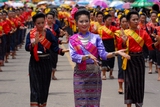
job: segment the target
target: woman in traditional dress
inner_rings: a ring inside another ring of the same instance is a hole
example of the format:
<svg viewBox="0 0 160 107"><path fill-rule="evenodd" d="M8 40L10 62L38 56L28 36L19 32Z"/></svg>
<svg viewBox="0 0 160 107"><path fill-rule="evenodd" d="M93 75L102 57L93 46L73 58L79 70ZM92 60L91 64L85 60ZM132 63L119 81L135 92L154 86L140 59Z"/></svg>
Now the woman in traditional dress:
<svg viewBox="0 0 160 107"><path fill-rule="evenodd" d="M151 14L151 21L147 23L147 28L149 32L150 37L151 37L153 42L155 42L154 35L158 33L157 32L156 27L159 26L160 26L158 22L156 21L157 17L157 13L158 12L155 11L151 12L150 16ZM157 62L156 53L156 49L152 50L150 50L149 53L149 72L147 73L152 74L152 65L155 64L156 65L156 69L155 72L157 72Z"/></svg>
<svg viewBox="0 0 160 107"><path fill-rule="evenodd" d="M121 16L119 20L120 20L120 30L118 30L113 34L115 34L116 42L116 46L117 50L118 50L122 49L122 45L127 38L126 37L125 35L124 37L124 30L127 29L128 29L128 25L127 21L126 16L122 15L124 16ZM124 75L123 71L124 72L122 69L122 58L119 54L117 58L118 58L118 79L119 87L118 92L119 94L123 94L123 89Z"/></svg>
<svg viewBox="0 0 160 107"><path fill-rule="evenodd" d="M112 25L111 26L112 20L112 16L109 14L108 14L104 16L104 21L105 25L98 28L98 32L99 34L102 39L103 43L105 47L105 49L107 52L111 52L115 51L115 37L114 33L117 29L118 31L118 28ZM108 79L106 77L106 71L109 71L109 77L110 79L114 79L113 72L114 64L115 60L114 56L113 58L109 58L108 60L102 60L102 79L104 80Z"/></svg>
<svg viewBox="0 0 160 107"><path fill-rule="evenodd" d="M46 107L47 100L49 89L51 77L52 69L51 63L50 52L49 50L51 50L61 55L65 55L63 54L69 50L63 50L58 47L58 43L57 40L50 30L44 28L45 22L45 15L41 13L38 13L32 17L35 26L28 34L26 39L26 43L25 47L26 51L29 51L31 55L29 65L29 69L30 87L30 92L31 90L30 99L30 106L33 107Z"/></svg>
<svg viewBox="0 0 160 107"><path fill-rule="evenodd" d="M6 37L6 50L5 59L5 63L8 63L8 59L10 52L11 40L10 42L11 36L13 33L13 27L10 21L9 20L10 16L12 15L10 14L9 14L5 11L3 11L3 17L4 27L4 31L6 35L5 39ZM8 18L7 19L7 17L8 17Z"/></svg>
<svg viewBox="0 0 160 107"><path fill-rule="evenodd" d="M147 18L145 13L141 13L140 16L140 21L138 27L140 29L147 31L148 35L149 33L149 32L146 25L147 22L146 19ZM143 47L143 52L145 60L146 63L147 61L149 56L149 52L147 46L145 44Z"/></svg>
<svg viewBox="0 0 160 107"><path fill-rule="evenodd" d="M157 63L158 75L158 79L156 80L160 81L160 43L157 47L156 56L157 54L156 58L157 56ZM156 28L157 30L157 35L160 36L160 26Z"/></svg>
<svg viewBox="0 0 160 107"><path fill-rule="evenodd" d="M114 56L119 54L129 59L130 57L126 54L123 52L126 50L123 50L112 52L109 53L105 51L105 46L104 48L103 43L99 35L89 32L90 22L90 12L85 9L80 9L75 13L74 17L76 24L78 28L79 32L70 37L69 42L70 56L71 54L72 61L76 63L76 65L74 69L74 93L75 107L100 107L101 90L102 86L101 73L98 63L98 57L99 57L104 60L108 60L106 59L109 58L114 57Z"/></svg>
<svg viewBox="0 0 160 107"><path fill-rule="evenodd" d="M3 65L4 57L4 36L3 38L4 34L3 27L4 27L2 21L2 13L0 11L0 72L2 72L1 66Z"/></svg>
<svg viewBox="0 0 160 107"><path fill-rule="evenodd" d="M156 36L156 38L158 42L153 43L150 37L146 31L141 29L138 29L139 19L139 15L138 13L133 11L134 12L129 12L127 15L127 20L130 28L124 31L125 34L128 38L125 43L128 51L126 52L131 56L131 60L123 59L123 63L122 67L124 71L124 75L125 93L125 104L127 104L127 107L131 107L132 103L136 105L136 107L142 107L143 103L144 93L145 73L145 63L143 55L143 50L144 42L150 51L158 45L160 41L160 37Z"/></svg>
<svg viewBox="0 0 160 107"><path fill-rule="evenodd" d="M60 44L67 44L68 43L68 39L67 41L63 41L59 39L60 36L63 37L63 35L69 36L67 34L67 32L66 32L61 31L60 33L60 29L58 25L56 24L55 23L55 13L51 12L50 12L46 14L46 26L45 27L49 29L55 37L57 40L59 45ZM56 76L55 78L55 73L57 65L58 59L58 54L54 52L51 50L51 52L52 56L51 54L52 62L52 80L57 80Z"/></svg>

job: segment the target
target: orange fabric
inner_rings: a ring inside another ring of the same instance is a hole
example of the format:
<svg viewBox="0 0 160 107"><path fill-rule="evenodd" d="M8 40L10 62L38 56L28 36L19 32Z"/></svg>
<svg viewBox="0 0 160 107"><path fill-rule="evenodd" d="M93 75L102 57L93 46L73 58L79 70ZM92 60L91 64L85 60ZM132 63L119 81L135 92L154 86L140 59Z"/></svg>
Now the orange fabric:
<svg viewBox="0 0 160 107"><path fill-rule="evenodd" d="M49 49L51 45L51 42L46 39L46 37L44 37L43 40L40 41L40 42L43 46L44 48ZM34 49L33 47L33 52L35 60L38 61L39 61L38 52L37 54L38 48L38 44L35 44ZM37 31L37 29L35 28L31 30L30 33L30 38L31 40L35 38L35 34ZM40 39L42 36L42 34L40 34L39 37Z"/></svg>
<svg viewBox="0 0 160 107"><path fill-rule="evenodd" d="M53 28L51 28L46 24L45 28L51 29L50 30L55 37L57 34L53 29L54 29L54 25L53 24Z"/></svg>

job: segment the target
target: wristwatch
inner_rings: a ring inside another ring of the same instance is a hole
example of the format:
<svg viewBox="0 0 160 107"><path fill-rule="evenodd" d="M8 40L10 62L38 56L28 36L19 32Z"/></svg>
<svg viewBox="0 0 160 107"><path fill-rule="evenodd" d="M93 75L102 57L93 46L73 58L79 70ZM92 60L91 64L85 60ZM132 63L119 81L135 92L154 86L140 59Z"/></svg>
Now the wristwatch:
<svg viewBox="0 0 160 107"><path fill-rule="evenodd" d="M85 55L85 58L88 59L91 57L89 55Z"/></svg>

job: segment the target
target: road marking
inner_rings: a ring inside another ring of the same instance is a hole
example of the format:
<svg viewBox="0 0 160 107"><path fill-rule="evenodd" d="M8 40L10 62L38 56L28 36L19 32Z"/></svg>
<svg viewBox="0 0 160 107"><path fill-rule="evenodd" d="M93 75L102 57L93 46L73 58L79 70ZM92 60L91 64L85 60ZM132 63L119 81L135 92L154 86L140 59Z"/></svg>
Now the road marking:
<svg viewBox="0 0 160 107"><path fill-rule="evenodd" d="M69 54L69 52L65 53L65 55L67 58L72 68L73 69L74 69L75 63L73 63L71 58ZM63 44L59 46L63 48L61 49L66 49L64 45Z"/></svg>

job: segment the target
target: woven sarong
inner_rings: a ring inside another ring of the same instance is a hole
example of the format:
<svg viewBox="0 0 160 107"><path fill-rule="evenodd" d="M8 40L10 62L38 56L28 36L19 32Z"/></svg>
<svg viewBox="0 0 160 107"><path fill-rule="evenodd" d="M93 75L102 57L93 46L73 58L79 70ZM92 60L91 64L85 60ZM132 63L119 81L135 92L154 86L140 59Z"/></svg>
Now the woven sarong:
<svg viewBox="0 0 160 107"><path fill-rule="evenodd" d="M87 70L83 71L79 70L77 65L75 66L74 71L74 95L75 103L75 107L100 107L101 90L102 86L101 74L99 66L97 66L93 64L87 64L86 69Z"/></svg>
<svg viewBox="0 0 160 107"><path fill-rule="evenodd" d="M132 60L128 60L127 64L127 68L125 72L124 70L125 77L124 77L125 93L125 104L132 104L132 103L137 105L138 107L142 107L144 96L144 91L145 75L145 63L143 55L143 53L132 53L131 55L130 53L131 59Z"/></svg>

